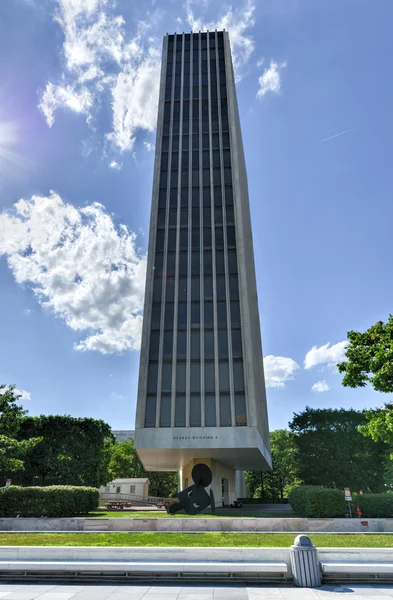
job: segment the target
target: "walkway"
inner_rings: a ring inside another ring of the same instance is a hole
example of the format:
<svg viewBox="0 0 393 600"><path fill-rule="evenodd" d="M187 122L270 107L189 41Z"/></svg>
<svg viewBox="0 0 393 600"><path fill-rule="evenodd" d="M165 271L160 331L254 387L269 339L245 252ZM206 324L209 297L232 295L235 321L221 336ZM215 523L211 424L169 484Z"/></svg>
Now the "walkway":
<svg viewBox="0 0 393 600"><path fill-rule="evenodd" d="M268 586L247 588L239 586L198 587L194 586L177 587L173 586L153 586L127 585L121 586L101 585L60 585L10 584L0 583L0 599L13 600L115 600L329 600L342 600L344 594L348 594L348 600L384 600L393 597L393 586L384 585L376 586L357 585L353 586L323 586L317 589L301 589L292 587L276 586Z"/></svg>

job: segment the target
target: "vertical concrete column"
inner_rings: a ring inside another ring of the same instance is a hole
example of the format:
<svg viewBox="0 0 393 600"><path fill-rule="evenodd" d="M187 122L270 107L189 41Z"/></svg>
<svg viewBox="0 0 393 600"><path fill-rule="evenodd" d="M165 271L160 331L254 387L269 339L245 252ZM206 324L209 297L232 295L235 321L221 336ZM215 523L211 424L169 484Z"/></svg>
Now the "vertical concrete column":
<svg viewBox="0 0 393 600"><path fill-rule="evenodd" d="M237 498L245 498L246 496L245 476L245 472L243 471L236 470L235 475L235 480L236 492Z"/></svg>

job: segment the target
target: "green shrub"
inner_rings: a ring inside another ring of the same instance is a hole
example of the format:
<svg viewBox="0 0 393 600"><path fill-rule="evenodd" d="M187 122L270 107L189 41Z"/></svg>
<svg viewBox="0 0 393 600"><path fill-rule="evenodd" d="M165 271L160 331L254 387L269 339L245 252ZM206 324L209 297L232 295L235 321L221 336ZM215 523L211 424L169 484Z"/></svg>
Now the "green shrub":
<svg viewBox="0 0 393 600"><path fill-rule="evenodd" d="M346 512L346 506L344 498L344 492L340 490L325 488L321 486L300 486L291 491L289 498L289 502L295 512L299 512L302 516L318 518L326 517L330 518L337 517L344 517Z"/></svg>
<svg viewBox="0 0 393 600"><path fill-rule="evenodd" d="M389 518L393 517L393 495L384 493L356 494L353 496L352 509L353 514L356 515L356 506L359 506L363 517L372 518L382 517L383 518Z"/></svg>
<svg viewBox="0 0 393 600"><path fill-rule="evenodd" d="M15 486L8 488L0 488L0 517L70 517L87 513L97 508L99 504L99 493L97 489L88 487L76 486L21 487Z"/></svg>

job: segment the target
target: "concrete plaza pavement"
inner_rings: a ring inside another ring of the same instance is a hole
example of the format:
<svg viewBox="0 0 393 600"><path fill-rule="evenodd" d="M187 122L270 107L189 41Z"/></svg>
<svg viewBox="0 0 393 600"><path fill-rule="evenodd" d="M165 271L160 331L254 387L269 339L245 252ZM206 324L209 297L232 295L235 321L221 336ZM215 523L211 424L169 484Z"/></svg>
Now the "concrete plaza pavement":
<svg viewBox="0 0 393 600"><path fill-rule="evenodd" d="M245 587L240 585L226 586L186 586L156 585L152 586L132 585L75 585L0 583L0 599L13 600L147 600L328 600L342 600L345 596L354 600L383 600L387 598L393 598L393 585L325 585L316 589L295 588L291 586L269 585L254 587Z"/></svg>

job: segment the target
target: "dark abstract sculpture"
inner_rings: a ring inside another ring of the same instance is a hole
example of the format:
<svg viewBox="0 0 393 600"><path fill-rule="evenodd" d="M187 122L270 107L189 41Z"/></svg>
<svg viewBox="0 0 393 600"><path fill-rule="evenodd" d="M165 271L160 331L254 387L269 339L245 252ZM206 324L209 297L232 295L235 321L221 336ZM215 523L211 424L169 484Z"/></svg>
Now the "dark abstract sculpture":
<svg viewBox="0 0 393 600"><path fill-rule="evenodd" d="M193 467L192 474L192 478L195 483L177 494L179 502L172 504L169 508L169 513L174 514L183 509L188 515L195 515L199 513L210 505L212 506L212 512L214 512L215 505L213 492L210 489L210 495L206 492L205 488L211 484L212 480L212 471L208 466L202 463L199 463Z"/></svg>

